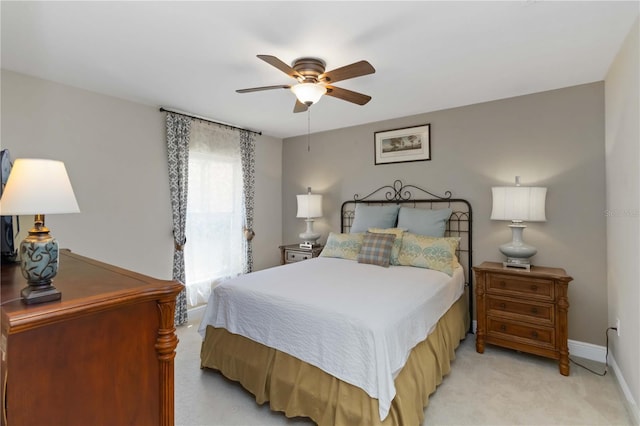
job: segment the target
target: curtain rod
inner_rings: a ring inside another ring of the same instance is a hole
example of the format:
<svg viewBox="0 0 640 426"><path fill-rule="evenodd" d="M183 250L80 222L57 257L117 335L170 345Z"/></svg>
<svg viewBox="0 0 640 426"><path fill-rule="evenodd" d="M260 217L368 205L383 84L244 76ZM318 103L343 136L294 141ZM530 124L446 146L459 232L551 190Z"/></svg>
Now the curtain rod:
<svg viewBox="0 0 640 426"><path fill-rule="evenodd" d="M253 133L257 135L262 135L262 132L248 129L216 121L206 118L187 113L169 109L160 106L160 112L170 112L175 114L180 115L199 120L215 124L229 128L247 131Z"/></svg>

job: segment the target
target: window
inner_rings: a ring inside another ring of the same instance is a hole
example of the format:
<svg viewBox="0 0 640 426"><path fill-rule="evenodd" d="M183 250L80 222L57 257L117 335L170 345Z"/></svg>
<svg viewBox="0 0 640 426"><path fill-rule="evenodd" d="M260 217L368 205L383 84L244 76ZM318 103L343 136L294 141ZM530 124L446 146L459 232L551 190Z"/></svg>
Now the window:
<svg viewBox="0 0 640 426"><path fill-rule="evenodd" d="M192 124L189 154L189 166L185 256L185 269L188 305L193 307L207 302L213 285L222 279L235 276L243 272L244 256L242 187L242 168L240 156L239 139L237 132L194 120Z"/></svg>

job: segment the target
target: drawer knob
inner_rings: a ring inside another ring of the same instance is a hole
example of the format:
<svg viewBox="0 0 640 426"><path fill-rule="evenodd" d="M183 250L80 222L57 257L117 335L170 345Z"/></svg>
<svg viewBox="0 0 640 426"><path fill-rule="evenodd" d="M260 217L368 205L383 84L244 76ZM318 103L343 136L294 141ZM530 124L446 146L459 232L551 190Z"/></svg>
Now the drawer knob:
<svg viewBox="0 0 640 426"><path fill-rule="evenodd" d="M537 314L538 312L537 307L536 309L535 307L531 309L531 313L533 314Z"/></svg>
<svg viewBox="0 0 640 426"><path fill-rule="evenodd" d="M506 308L506 304L504 303L500 303L499 306L501 309L505 309Z"/></svg>
<svg viewBox="0 0 640 426"><path fill-rule="evenodd" d="M500 286L504 288L506 285L505 281L500 281Z"/></svg>
<svg viewBox="0 0 640 426"><path fill-rule="evenodd" d="M535 331L534 330L531 334L532 337L536 339L538 338L538 333Z"/></svg>
<svg viewBox="0 0 640 426"><path fill-rule="evenodd" d="M530 287L532 291L536 292L538 290L538 286L536 285L531 285L531 287Z"/></svg>
<svg viewBox="0 0 640 426"><path fill-rule="evenodd" d="M500 330L504 332L506 332L507 327L505 327L507 326L503 324L500 326Z"/></svg>

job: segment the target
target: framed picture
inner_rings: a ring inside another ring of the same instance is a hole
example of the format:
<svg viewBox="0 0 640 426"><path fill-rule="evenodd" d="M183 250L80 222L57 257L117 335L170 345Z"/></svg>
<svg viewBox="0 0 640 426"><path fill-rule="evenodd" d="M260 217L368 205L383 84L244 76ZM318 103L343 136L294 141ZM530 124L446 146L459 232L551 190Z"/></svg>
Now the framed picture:
<svg viewBox="0 0 640 426"><path fill-rule="evenodd" d="M430 124L427 124L418 126L384 131L374 133L375 147L375 165L393 163L420 161L431 160L430 151Z"/></svg>

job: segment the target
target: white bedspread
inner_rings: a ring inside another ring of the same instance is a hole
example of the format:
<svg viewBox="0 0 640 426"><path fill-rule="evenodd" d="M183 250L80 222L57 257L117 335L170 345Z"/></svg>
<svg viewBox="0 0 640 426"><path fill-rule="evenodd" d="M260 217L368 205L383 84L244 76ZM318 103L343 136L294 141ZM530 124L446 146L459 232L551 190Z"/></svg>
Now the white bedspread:
<svg viewBox="0 0 640 426"><path fill-rule="evenodd" d="M204 338L207 325L222 328L296 357L346 382L361 388L371 397L378 399L380 420L386 417L395 394L394 379L403 367L413 347L426 338L440 318L460 296L464 289L464 275L461 268L456 269L453 278L441 272L414 267L394 266L387 268L340 259L321 257L247 274L228 281L215 288L210 297L199 331Z"/></svg>

